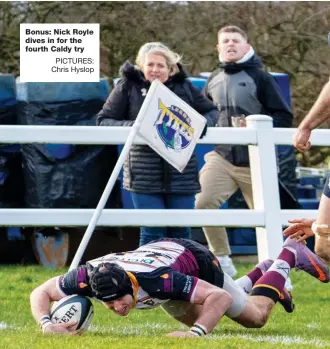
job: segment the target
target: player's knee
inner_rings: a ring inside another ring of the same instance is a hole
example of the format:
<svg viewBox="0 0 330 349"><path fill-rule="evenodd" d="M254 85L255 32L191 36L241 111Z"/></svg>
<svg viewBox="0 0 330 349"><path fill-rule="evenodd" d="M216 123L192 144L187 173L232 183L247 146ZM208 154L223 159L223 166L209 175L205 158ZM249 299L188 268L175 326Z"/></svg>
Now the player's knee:
<svg viewBox="0 0 330 349"><path fill-rule="evenodd" d="M257 321L256 322L254 328L261 328L267 323L267 319L263 318L261 318Z"/></svg>
<svg viewBox="0 0 330 349"><path fill-rule="evenodd" d="M258 318L256 319L255 324L255 328L261 328L267 323L268 319L268 314L261 312Z"/></svg>
<svg viewBox="0 0 330 349"><path fill-rule="evenodd" d="M263 312L258 309L254 309L254 310L255 311L251 312L243 318L243 321L239 321L244 327L249 328L262 328L267 322L268 318L268 314Z"/></svg>
<svg viewBox="0 0 330 349"><path fill-rule="evenodd" d="M267 318L263 317L257 317L249 320L241 324L245 327L248 328L262 328L267 322Z"/></svg>

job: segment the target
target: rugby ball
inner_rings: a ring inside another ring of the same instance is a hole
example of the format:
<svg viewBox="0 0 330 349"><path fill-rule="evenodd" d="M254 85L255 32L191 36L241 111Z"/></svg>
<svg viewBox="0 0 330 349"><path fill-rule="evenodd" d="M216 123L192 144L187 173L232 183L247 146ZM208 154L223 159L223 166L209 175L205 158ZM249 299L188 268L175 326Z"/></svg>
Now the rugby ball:
<svg viewBox="0 0 330 349"><path fill-rule="evenodd" d="M50 317L52 323L59 323L76 321L77 325L73 328L76 330L81 329L84 331L88 329L94 315L93 306L89 298L77 295L73 295L62 298L60 301L54 303L51 308Z"/></svg>

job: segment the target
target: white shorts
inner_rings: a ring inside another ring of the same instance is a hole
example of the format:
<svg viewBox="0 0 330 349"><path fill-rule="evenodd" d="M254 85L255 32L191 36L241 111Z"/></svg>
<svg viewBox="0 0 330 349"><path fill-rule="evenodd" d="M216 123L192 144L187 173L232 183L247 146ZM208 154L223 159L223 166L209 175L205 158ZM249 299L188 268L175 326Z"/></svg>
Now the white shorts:
<svg viewBox="0 0 330 349"><path fill-rule="evenodd" d="M245 309L246 305L248 302L249 297L245 292L245 291L240 288L230 276L225 273L224 274L224 282L223 289L229 293L232 296L233 300L232 304L227 310L225 314L227 316L230 318L235 318L239 316L243 311Z"/></svg>

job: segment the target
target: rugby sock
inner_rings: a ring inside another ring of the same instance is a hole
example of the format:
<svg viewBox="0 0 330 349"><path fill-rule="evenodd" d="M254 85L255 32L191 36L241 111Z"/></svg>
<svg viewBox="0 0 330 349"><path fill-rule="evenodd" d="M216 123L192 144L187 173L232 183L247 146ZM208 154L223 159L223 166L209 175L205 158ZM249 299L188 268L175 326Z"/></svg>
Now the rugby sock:
<svg viewBox="0 0 330 349"><path fill-rule="evenodd" d="M247 276L249 275L244 275L244 276L236 280L235 279L235 284L243 290L248 294L251 292L253 284L252 285L252 280Z"/></svg>
<svg viewBox="0 0 330 349"><path fill-rule="evenodd" d="M256 268L246 275L236 280L235 279L235 283L247 293L250 293L252 289L253 286L256 282L263 274L261 270L257 266Z"/></svg>
<svg viewBox="0 0 330 349"><path fill-rule="evenodd" d="M289 275L291 269L295 266L296 262L296 256L295 251L290 248L284 248L276 261L272 265L264 275L256 282L252 290L251 296L264 296L270 298L275 302L278 300L283 289L287 278Z"/></svg>

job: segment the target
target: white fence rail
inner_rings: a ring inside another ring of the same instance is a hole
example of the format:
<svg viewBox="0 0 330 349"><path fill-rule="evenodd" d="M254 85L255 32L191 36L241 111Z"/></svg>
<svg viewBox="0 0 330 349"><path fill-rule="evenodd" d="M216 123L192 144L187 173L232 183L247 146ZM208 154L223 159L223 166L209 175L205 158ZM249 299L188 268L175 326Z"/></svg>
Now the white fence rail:
<svg viewBox="0 0 330 349"><path fill-rule="evenodd" d="M255 210L198 210L148 210L104 209L101 215L97 225L106 226L197 226L256 227L259 260L276 257L280 251L283 242L282 229L290 218L309 217L316 217L317 210L281 210L278 189L275 145L290 145L294 129L273 129L271 117L260 115L248 116L246 128L209 128L207 135L198 143L203 144L241 144L249 146L254 203ZM124 144L130 132L130 127L100 127L78 126L0 126L0 143L41 143L94 144ZM0 209L0 226L87 226L93 214L93 209ZM330 131L324 130L314 130L311 139L313 145L318 146L330 145ZM142 140L137 137L135 143L144 144Z"/></svg>

